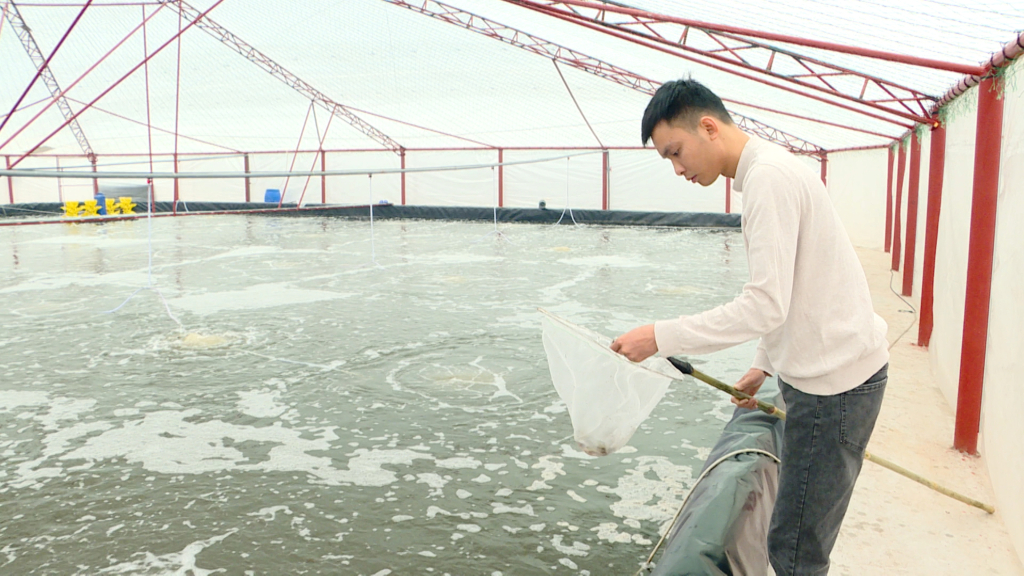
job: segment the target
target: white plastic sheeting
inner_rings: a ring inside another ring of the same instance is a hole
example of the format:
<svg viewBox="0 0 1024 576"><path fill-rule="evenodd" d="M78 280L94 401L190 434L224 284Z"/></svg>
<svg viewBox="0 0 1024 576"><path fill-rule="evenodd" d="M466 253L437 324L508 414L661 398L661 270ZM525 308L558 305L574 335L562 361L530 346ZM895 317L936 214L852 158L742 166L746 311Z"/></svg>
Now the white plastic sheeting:
<svg viewBox="0 0 1024 576"><path fill-rule="evenodd" d="M974 108L951 120L947 127L943 193L940 216L934 279L933 330L929 350L936 379L951 406L956 407L966 292L966 283L973 182L973 171L977 112Z"/></svg>
<svg viewBox="0 0 1024 576"><path fill-rule="evenodd" d="M1024 372L1022 327L1024 323L1024 301L1021 297L1021 280L1024 276L1024 243L1021 238L1021 217L1024 213L1024 85L1018 80L1015 86L1012 81L1004 94L1004 122L994 259L982 423L983 454L987 462L999 509L1020 557L1024 559L1024 501L1020 497L1021 482L1024 477L1024 451L1021 447L1021 440L1024 436L1024 396L1021 392L1021 376ZM1023 62L1016 63L1017 79L1024 73Z"/></svg>
<svg viewBox="0 0 1024 576"><path fill-rule="evenodd" d="M828 192L852 242L855 246L879 250L883 248L885 221L885 212L888 153L885 149L833 153L828 156Z"/></svg>

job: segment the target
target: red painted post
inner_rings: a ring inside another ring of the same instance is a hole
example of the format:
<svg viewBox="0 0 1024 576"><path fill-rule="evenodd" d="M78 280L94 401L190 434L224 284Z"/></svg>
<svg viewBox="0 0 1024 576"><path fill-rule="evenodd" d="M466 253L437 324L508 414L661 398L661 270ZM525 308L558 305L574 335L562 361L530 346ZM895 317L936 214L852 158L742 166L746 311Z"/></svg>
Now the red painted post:
<svg viewBox="0 0 1024 576"><path fill-rule="evenodd" d="M827 171L828 163L827 154L823 152L820 156L819 160L820 164L820 175L823 185L827 186Z"/></svg>
<svg viewBox="0 0 1024 576"><path fill-rule="evenodd" d="M93 192L95 196L99 194L98 183L98 179L92 179L93 183ZM92 171L95 172L97 171L97 160L95 155L91 161L92 167Z"/></svg>
<svg viewBox="0 0 1024 576"><path fill-rule="evenodd" d="M899 145L895 204L894 211L894 215L892 249L892 259L891 270L900 270L900 259L902 246L901 231L902 191L906 165L906 151L901 140Z"/></svg>
<svg viewBox="0 0 1024 576"><path fill-rule="evenodd" d="M504 182L503 165L503 149L499 147L498 152L498 164L499 162L498 171L498 207L503 207L503 188Z"/></svg>
<svg viewBox="0 0 1024 576"><path fill-rule="evenodd" d="M249 176L245 176L245 202L251 202L251 182ZM245 153L244 156L244 172L248 175L250 171L249 154Z"/></svg>
<svg viewBox="0 0 1024 576"><path fill-rule="evenodd" d="M895 155L891 146L888 153L888 168L887 183L886 206L885 238L884 241L884 250L887 254L891 250L892 228L892 212L893 196L892 191L894 163Z"/></svg>
<svg viewBox="0 0 1024 576"><path fill-rule="evenodd" d="M922 277L918 346L929 346L933 326L933 295L935 261L944 176L945 128L938 124L932 129L931 136L928 197L926 219L924 258Z"/></svg>
<svg viewBox="0 0 1024 576"><path fill-rule="evenodd" d="M990 75L978 85L978 106L972 203L963 333L954 441L954 447L963 452L976 454L980 420L986 357L999 176L1003 119L1003 100L999 98L1001 79Z"/></svg>
<svg viewBox="0 0 1024 576"><path fill-rule="evenodd" d="M8 176L8 185L9 199L9 203L14 204L14 198L13 177ZM5 160L7 169L10 170L10 156L5 156Z"/></svg>
<svg viewBox="0 0 1024 576"><path fill-rule="evenodd" d="M406 205L406 174L404 171L406 168L406 151L403 147L400 152L401 169L403 170L401 173L401 205Z"/></svg>
<svg viewBox="0 0 1024 576"><path fill-rule="evenodd" d="M920 180L921 158L921 144L916 134L911 132L911 151L907 206L907 216L904 263L902 273L903 278L902 289L902 295L908 296L912 294L916 246L917 216Z"/></svg>
<svg viewBox="0 0 1024 576"><path fill-rule="evenodd" d="M610 168L610 150L604 150L602 156L602 210L608 210L610 202L610 188L609 184Z"/></svg>
<svg viewBox="0 0 1024 576"><path fill-rule="evenodd" d="M725 211L727 214L731 213L731 205L732 183L732 179L727 177L725 179Z"/></svg>
<svg viewBox="0 0 1024 576"><path fill-rule="evenodd" d="M326 204L326 175L321 175L321 204ZM321 172L326 172L326 151L320 149L321 161Z"/></svg>

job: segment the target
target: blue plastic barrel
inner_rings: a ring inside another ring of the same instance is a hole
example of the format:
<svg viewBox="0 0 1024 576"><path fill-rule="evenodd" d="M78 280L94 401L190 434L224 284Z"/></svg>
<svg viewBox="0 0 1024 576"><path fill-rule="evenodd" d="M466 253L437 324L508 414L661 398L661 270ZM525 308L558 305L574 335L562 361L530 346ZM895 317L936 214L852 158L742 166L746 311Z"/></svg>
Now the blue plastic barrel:
<svg viewBox="0 0 1024 576"><path fill-rule="evenodd" d="M105 194L98 192L94 196L95 201L96 199L98 209L97 214L102 215L107 215Z"/></svg>
<svg viewBox="0 0 1024 576"><path fill-rule="evenodd" d="M279 203L281 199L281 194L279 189L266 189L265 195L264 202L269 203Z"/></svg>

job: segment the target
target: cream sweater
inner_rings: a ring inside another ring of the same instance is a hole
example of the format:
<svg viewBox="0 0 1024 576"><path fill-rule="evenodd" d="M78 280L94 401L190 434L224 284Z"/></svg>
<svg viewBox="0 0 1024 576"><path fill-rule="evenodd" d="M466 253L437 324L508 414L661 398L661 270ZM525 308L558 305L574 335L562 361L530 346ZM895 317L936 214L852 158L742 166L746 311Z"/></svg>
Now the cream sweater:
<svg viewBox="0 0 1024 576"><path fill-rule="evenodd" d="M850 241L818 176L786 150L752 136L740 156L734 187L743 194L742 225L750 277L741 294L728 303L702 313L654 323L659 356L707 354L757 338L761 338L752 367L780 376L785 382L806 393L829 396L847 391L861 384L888 362L887 325L874 311L865 275Z"/></svg>

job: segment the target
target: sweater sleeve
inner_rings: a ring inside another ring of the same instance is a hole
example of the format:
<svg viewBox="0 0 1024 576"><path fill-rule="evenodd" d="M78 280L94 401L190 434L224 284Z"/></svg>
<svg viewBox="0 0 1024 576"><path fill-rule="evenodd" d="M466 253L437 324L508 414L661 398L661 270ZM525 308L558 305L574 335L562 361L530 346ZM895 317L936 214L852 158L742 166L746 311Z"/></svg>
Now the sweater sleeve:
<svg viewBox="0 0 1024 576"><path fill-rule="evenodd" d="M655 335L659 356L707 354L755 339L780 327L787 319L794 280L796 250L801 218L799 182L774 165L761 165L752 169L745 179L743 226L746 243L750 281L745 284L740 295L730 302L699 314L655 322ZM759 352L759 356L767 361L767 355Z"/></svg>
<svg viewBox="0 0 1024 576"><path fill-rule="evenodd" d="M770 376L777 374L769 359L764 341L760 340L751 367L761 370Z"/></svg>

